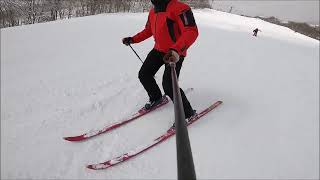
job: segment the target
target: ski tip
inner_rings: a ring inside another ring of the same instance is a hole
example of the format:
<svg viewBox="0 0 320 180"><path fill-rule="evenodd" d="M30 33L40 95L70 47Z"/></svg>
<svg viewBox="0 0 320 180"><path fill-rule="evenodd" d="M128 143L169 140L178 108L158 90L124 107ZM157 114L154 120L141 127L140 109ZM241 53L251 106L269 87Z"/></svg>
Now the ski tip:
<svg viewBox="0 0 320 180"><path fill-rule="evenodd" d="M69 138L71 137L63 137L64 140L69 141L73 141Z"/></svg>
<svg viewBox="0 0 320 180"><path fill-rule="evenodd" d="M93 170L97 170L95 168L94 169L92 165L87 165L86 168Z"/></svg>
<svg viewBox="0 0 320 180"><path fill-rule="evenodd" d="M86 168L93 170L101 170L106 169L112 166L113 165L106 165L102 163L100 164L95 164L87 165Z"/></svg>
<svg viewBox="0 0 320 180"><path fill-rule="evenodd" d="M219 100L215 101L214 101L212 105L215 106L219 105L223 103L223 101Z"/></svg>
<svg viewBox="0 0 320 180"><path fill-rule="evenodd" d="M81 139L80 140L79 136L74 136L76 137L63 137L64 140L72 142L80 141Z"/></svg>
<svg viewBox="0 0 320 180"><path fill-rule="evenodd" d="M210 106L216 107L222 104L224 102L219 100L217 101L215 101L214 104L213 104Z"/></svg>

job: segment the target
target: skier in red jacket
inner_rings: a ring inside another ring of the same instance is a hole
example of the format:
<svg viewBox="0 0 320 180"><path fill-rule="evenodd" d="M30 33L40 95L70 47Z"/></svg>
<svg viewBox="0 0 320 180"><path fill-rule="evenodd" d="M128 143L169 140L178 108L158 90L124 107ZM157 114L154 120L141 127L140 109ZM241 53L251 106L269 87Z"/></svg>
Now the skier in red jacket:
<svg viewBox="0 0 320 180"><path fill-rule="evenodd" d="M162 84L165 94L169 96L173 101L173 93L170 67L169 62L173 62L176 63L176 68L177 76L179 76L183 61L187 54L187 50L195 41L198 35L198 31L194 17L190 7L187 5L177 0L151 0L153 7L149 12L148 20L144 29L133 37L127 37L122 40L123 44L127 45L140 42L145 40L152 36L153 36L155 43L154 47L148 55L139 72L139 77L140 81L149 95L149 102L144 106L147 110L161 103L162 99L162 94L154 78L154 76L161 66L165 64L165 70L163 75ZM188 119L196 114L189 102L182 89L180 89L186 119Z"/></svg>

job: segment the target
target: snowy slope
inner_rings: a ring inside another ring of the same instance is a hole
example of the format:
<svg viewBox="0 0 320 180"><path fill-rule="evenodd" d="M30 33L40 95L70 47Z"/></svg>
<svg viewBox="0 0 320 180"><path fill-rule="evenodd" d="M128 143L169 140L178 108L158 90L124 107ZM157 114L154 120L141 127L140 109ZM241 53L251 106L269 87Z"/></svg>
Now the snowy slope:
<svg viewBox="0 0 320 180"><path fill-rule="evenodd" d="M108 14L13 28L1 29L1 179L172 179L176 178L176 166L175 137L151 150L125 163L103 171L86 170L85 165L106 160L126 152L131 149L148 142L163 133L173 122L173 108L172 104L117 130L82 143L72 143L63 141L62 137L82 133L94 128L98 128L126 117L143 105L147 100L146 94L137 77L141 63L129 48L120 43L122 37L132 35L143 28L148 14ZM198 179L229 178L280 178L319 179L319 42L285 28L256 19L243 17L212 10L196 10L195 14L200 33L199 39L189 52L180 76L180 84L182 88L194 87L194 91L187 95L195 109L201 109L215 100L224 100L224 105L189 128L189 132ZM145 58L153 43L151 39L133 47ZM252 35L252 30L257 27L262 30L255 39ZM157 73L157 80L161 83L162 69Z"/></svg>

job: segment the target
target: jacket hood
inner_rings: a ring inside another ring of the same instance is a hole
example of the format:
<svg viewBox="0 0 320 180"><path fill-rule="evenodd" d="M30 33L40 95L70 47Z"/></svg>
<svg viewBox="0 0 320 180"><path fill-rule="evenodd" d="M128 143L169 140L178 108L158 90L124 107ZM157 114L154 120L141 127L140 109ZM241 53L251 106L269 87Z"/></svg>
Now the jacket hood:
<svg viewBox="0 0 320 180"><path fill-rule="evenodd" d="M170 0L151 0L152 4L155 6L163 5L168 3Z"/></svg>
<svg viewBox="0 0 320 180"><path fill-rule="evenodd" d="M173 0L151 0L152 3L154 7L156 13L159 12L165 12L168 4L169 4L170 1L175 1Z"/></svg>

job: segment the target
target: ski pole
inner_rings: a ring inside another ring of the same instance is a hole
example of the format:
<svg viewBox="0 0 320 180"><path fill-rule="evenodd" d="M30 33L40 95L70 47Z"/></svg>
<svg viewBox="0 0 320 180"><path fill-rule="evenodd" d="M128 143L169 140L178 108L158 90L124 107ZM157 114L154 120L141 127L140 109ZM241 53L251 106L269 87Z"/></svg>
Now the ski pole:
<svg viewBox="0 0 320 180"><path fill-rule="evenodd" d="M171 74L173 94L174 109L175 119L176 141L177 163L177 170L178 180L196 180L196 176L193 159L190 142L187 127L185 121L185 116L183 104L180 91L177 75L175 68L176 68L176 64L174 62L170 62L169 64L171 69Z"/></svg>
<svg viewBox="0 0 320 180"><path fill-rule="evenodd" d="M133 48L130 43L129 45L132 50L136 55L142 63L143 65L143 62L139 55L137 53Z"/></svg>

